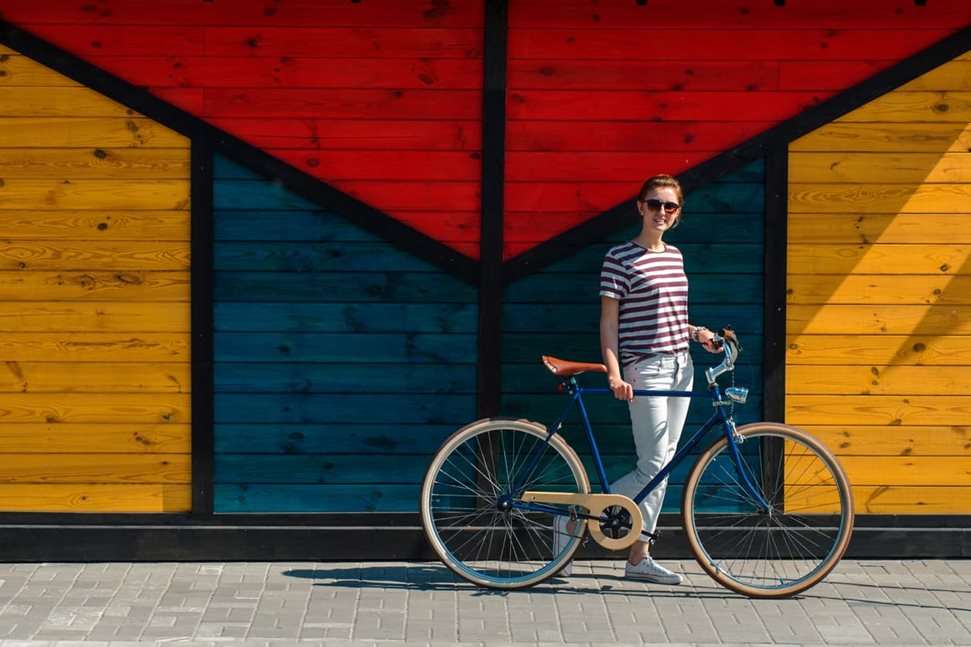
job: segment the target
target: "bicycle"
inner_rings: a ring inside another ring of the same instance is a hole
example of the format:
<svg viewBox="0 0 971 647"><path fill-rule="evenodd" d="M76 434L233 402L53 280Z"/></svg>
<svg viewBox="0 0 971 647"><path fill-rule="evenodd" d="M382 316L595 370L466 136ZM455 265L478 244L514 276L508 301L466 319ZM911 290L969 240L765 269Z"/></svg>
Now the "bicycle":
<svg viewBox="0 0 971 647"><path fill-rule="evenodd" d="M734 370L741 346L733 330L726 328L713 340L724 356L721 363L705 370L709 393L690 391L635 390L635 396L711 397L714 412L634 499L612 493L582 395L586 393L611 393L607 387L582 387L575 377L584 372L607 373L603 364L579 363L543 356L545 366L560 379L559 389L569 400L559 419L549 429L531 420L494 418L469 423L449 437L434 456L423 482L419 507L426 536L443 563L460 577L481 586L500 589L526 588L553 576L573 558L586 534L607 550L622 550L643 537L652 542L656 536L641 530L642 516L638 504L694 450L711 429L720 426L724 436L699 453L683 487L682 519L690 550L704 571L721 585L749 597L782 598L804 591L822 580L845 554L853 528L853 500L849 482L835 457L817 440L804 431L780 423L757 422L735 428L734 407L745 403L749 389L735 385L722 389L717 378ZM593 493L581 458L559 433L574 405L579 412L602 492ZM554 534L563 526L574 528L554 541ZM569 520L556 525L556 516Z"/></svg>

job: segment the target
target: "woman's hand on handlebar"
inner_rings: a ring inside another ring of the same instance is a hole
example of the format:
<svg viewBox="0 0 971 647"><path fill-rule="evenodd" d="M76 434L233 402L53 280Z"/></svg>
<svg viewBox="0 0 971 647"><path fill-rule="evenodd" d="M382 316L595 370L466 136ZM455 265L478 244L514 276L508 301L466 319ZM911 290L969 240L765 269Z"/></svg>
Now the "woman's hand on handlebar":
<svg viewBox="0 0 971 647"><path fill-rule="evenodd" d="M626 382L619 377L613 376L608 376L608 385L615 398L619 400L630 401L634 397L632 385Z"/></svg>
<svg viewBox="0 0 971 647"><path fill-rule="evenodd" d="M716 343L714 340L715 336L713 332L704 327L698 327L695 331L696 340L710 353L717 353L721 352L721 345Z"/></svg>

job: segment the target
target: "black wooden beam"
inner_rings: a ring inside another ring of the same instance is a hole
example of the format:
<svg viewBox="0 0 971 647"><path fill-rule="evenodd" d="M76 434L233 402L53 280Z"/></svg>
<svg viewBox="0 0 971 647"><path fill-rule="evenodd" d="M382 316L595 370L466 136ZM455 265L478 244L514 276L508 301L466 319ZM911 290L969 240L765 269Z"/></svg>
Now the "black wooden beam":
<svg viewBox="0 0 971 647"><path fill-rule="evenodd" d="M214 411L213 330L213 149L205 134L191 141L191 359L191 391L192 515L206 517L213 515L213 479L214 445L213 427Z"/></svg>
<svg viewBox="0 0 971 647"><path fill-rule="evenodd" d="M483 109L482 140L479 313L478 320L478 387L477 413L479 417L493 417L499 414L501 383L501 334L503 239L506 67L508 9L507 0L485 0Z"/></svg>

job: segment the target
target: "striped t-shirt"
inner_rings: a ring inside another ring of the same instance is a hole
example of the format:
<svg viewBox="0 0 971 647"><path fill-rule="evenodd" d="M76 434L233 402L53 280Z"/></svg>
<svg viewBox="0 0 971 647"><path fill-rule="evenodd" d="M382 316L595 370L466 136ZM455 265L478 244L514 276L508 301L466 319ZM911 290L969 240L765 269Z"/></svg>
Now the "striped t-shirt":
<svg viewBox="0 0 971 647"><path fill-rule="evenodd" d="M632 241L611 248L604 258L600 283L600 295L619 300L618 344L622 365L630 364L640 356L661 352L676 352L688 349L688 282L684 271L681 251L666 243L664 252L651 252Z"/></svg>

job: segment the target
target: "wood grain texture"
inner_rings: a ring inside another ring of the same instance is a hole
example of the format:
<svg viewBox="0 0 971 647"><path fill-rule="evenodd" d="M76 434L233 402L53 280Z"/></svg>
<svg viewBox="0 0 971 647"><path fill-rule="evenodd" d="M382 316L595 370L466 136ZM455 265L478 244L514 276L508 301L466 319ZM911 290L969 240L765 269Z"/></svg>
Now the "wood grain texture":
<svg viewBox="0 0 971 647"><path fill-rule="evenodd" d="M90 179L74 180L52 179L12 179L0 186L0 202L4 209L25 210L29 209L44 210L154 210L165 209L183 211L189 206L188 182L184 180L154 180Z"/></svg>
<svg viewBox="0 0 971 647"><path fill-rule="evenodd" d="M0 242L0 270L36 271L59 270L77 271L92 270L96 271L117 270L188 270L190 246L188 242L127 241L123 242L22 240L16 242L4 240Z"/></svg>
<svg viewBox="0 0 971 647"><path fill-rule="evenodd" d="M65 393L18 393L3 395L0 399L0 419L9 424L24 423L184 423L190 422L189 394L148 393L144 394L113 393L109 394Z"/></svg>
<svg viewBox="0 0 971 647"><path fill-rule="evenodd" d="M77 302L65 301L55 302L38 301L34 302L0 302L0 330L12 332L85 332L89 331L140 332L189 332L189 309L185 303L174 307L161 304L131 302Z"/></svg>
<svg viewBox="0 0 971 647"><path fill-rule="evenodd" d="M967 423L968 410L971 406L971 396L961 395L908 395L904 396L866 395L788 395L787 420L796 425L844 424L937 425L950 426Z"/></svg>
<svg viewBox="0 0 971 647"><path fill-rule="evenodd" d="M971 246L965 245L884 244L836 245L814 244L808 245L790 241L788 247L789 271L794 274L830 274L842 276L848 274L891 274L912 275L916 274L943 275L963 275L971 271L968 260L971 255Z"/></svg>
<svg viewBox="0 0 971 647"><path fill-rule="evenodd" d="M948 275L889 275L885 274L817 275L789 275L786 301L791 304L830 305L840 304L859 305L866 304L883 305L917 305L960 306L971 305L971 277Z"/></svg>
<svg viewBox="0 0 971 647"><path fill-rule="evenodd" d="M789 239L797 244L822 243L895 244L971 244L971 229L967 226L971 219L963 214L946 213L942 214L925 213L917 214L871 214L863 215L851 213L833 214L805 213L790 213L788 221Z"/></svg>
<svg viewBox="0 0 971 647"><path fill-rule="evenodd" d="M136 112L87 88L79 87L18 87L0 86L0 113L5 117L63 117L67 118L88 117L105 117L123 118L141 117Z"/></svg>
<svg viewBox="0 0 971 647"><path fill-rule="evenodd" d="M786 374L786 393L799 394L916 395L961 395L967 392L967 367L957 366L818 366L790 366Z"/></svg>
<svg viewBox="0 0 971 647"><path fill-rule="evenodd" d="M130 116L120 119L116 117L46 116L9 117L0 114L0 146L7 147L58 148L104 147L113 148L165 148L184 147L187 143L183 136L147 118Z"/></svg>
<svg viewBox="0 0 971 647"><path fill-rule="evenodd" d="M879 456L962 456L971 455L971 428L964 426L916 426L836 425L830 426L813 425L802 427L824 442L831 451L838 455Z"/></svg>
<svg viewBox="0 0 971 647"><path fill-rule="evenodd" d="M0 210L0 238L7 240L70 240L189 241L189 211L138 211L36 210L32 209L23 211L9 210Z"/></svg>
<svg viewBox="0 0 971 647"><path fill-rule="evenodd" d="M127 180L136 179L189 179L189 151L184 148L163 149L159 148L104 148L96 147L90 149L68 148L7 148L0 150L0 176L6 181L10 179L46 179L69 180L89 178L103 180L115 178Z"/></svg>
<svg viewBox="0 0 971 647"><path fill-rule="evenodd" d="M69 453L75 454L88 452L101 454L122 453L185 454L190 453L191 433L190 424L143 424L121 423L112 424L98 423L25 423L6 426L0 430L0 451L5 452L48 454Z"/></svg>
<svg viewBox="0 0 971 647"><path fill-rule="evenodd" d="M791 183L789 189L789 212L834 213L856 212L860 214L931 213L971 213L971 187L966 184L873 184L859 185L837 184L799 184Z"/></svg>
<svg viewBox="0 0 971 647"><path fill-rule="evenodd" d="M855 332L851 334L805 335L790 335L787 339L787 363L791 365L802 364L825 365L921 365L964 366L971 365L971 351L965 338L961 336L897 335L890 334L866 335Z"/></svg>
<svg viewBox="0 0 971 647"><path fill-rule="evenodd" d="M878 183L966 183L971 181L971 153L905 153L889 154L884 152L872 153L794 153L790 154L790 183L835 183L839 182L867 184Z"/></svg>
<svg viewBox="0 0 971 647"><path fill-rule="evenodd" d="M145 364L98 362L73 363L61 362L26 362L6 361L0 368L0 393L190 393L190 366L186 363Z"/></svg>
<svg viewBox="0 0 971 647"><path fill-rule="evenodd" d="M839 121L846 123L873 122L936 123L949 122L966 124L971 121L971 92L941 90L930 92L891 92L840 117Z"/></svg>
<svg viewBox="0 0 971 647"><path fill-rule="evenodd" d="M0 486L0 509L13 512L90 513L164 513L187 512L191 509L191 487L187 484L148 483L98 484L5 483Z"/></svg>
<svg viewBox="0 0 971 647"><path fill-rule="evenodd" d="M844 151L918 153L967 152L971 146L971 133L964 123L848 123L834 122L812 132L792 142L789 148L792 152L819 151L846 152Z"/></svg>
<svg viewBox="0 0 971 647"><path fill-rule="evenodd" d="M61 301L84 300L107 301L188 302L190 298L189 272L124 271L120 270L112 272L98 271L48 272L0 271L0 301Z"/></svg>
<svg viewBox="0 0 971 647"><path fill-rule="evenodd" d="M189 336L183 333L157 333L77 332L6 332L0 336L0 351L6 361L70 361L75 362L98 361L127 362L188 362L190 357Z"/></svg>
<svg viewBox="0 0 971 647"><path fill-rule="evenodd" d="M143 454L112 455L108 462L102 454L24 454L13 453L0 456L0 483L186 483L190 473L188 456L180 454L157 455Z"/></svg>
<svg viewBox="0 0 971 647"><path fill-rule="evenodd" d="M807 335L816 334L851 334L928 335L971 335L971 306L871 306L837 305L813 306L791 305L787 311L787 331L791 334Z"/></svg>

